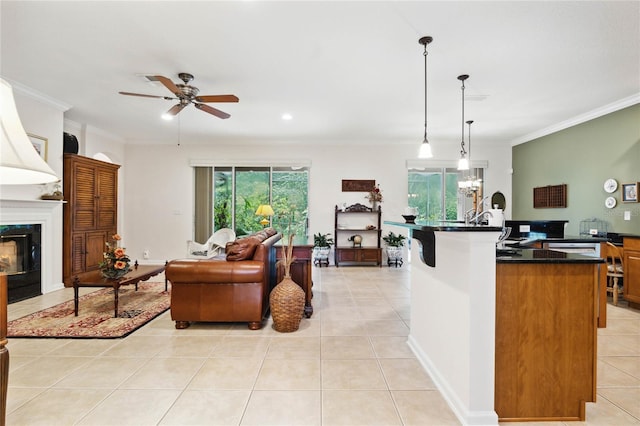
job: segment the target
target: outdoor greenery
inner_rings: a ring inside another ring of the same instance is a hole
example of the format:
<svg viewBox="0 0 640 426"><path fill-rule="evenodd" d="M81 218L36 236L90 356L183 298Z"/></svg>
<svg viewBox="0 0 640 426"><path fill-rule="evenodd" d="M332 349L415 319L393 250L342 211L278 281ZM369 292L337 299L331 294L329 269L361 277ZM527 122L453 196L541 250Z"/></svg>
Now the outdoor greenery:
<svg viewBox="0 0 640 426"><path fill-rule="evenodd" d="M425 222L443 220L457 220L459 211L461 217L465 209L465 198L458 191L458 180L463 179L462 172L455 169L434 168L421 171L409 171L408 178L409 206L418 208L416 222ZM477 177L482 175L482 169L475 169L467 172L475 173Z"/></svg>
<svg viewBox="0 0 640 426"><path fill-rule="evenodd" d="M263 217L254 215L260 204L270 204L275 212L270 225L285 235L295 234L294 243L306 243L308 235L308 170L302 169L293 171L289 168L251 167L215 167L214 172L214 230L226 227L234 229L237 235L245 235L263 229L259 222Z"/></svg>

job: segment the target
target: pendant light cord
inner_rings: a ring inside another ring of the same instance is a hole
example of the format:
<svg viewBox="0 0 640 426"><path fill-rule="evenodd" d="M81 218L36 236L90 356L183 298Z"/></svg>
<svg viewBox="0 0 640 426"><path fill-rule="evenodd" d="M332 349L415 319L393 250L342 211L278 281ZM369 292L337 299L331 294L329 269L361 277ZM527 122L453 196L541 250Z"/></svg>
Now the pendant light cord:
<svg viewBox="0 0 640 426"><path fill-rule="evenodd" d="M428 143L427 134L427 57L428 53L427 50L427 46L428 42L427 41L424 45L424 53L423 53L425 64L425 104L424 109L425 113L424 128L424 142Z"/></svg>
<svg viewBox="0 0 640 426"><path fill-rule="evenodd" d="M465 125L464 116L464 92L465 88L464 79L462 79L461 94L462 92L462 111L461 132L461 154L464 155L466 154L464 139L464 123Z"/></svg>
<svg viewBox="0 0 640 426"><path fill-rule="evenodd" d="M469 164L471 161L471 124L475 121L471 120L466 121L466 122L468 125L468 146L467 153L468 151L468 156Z"/></svg>

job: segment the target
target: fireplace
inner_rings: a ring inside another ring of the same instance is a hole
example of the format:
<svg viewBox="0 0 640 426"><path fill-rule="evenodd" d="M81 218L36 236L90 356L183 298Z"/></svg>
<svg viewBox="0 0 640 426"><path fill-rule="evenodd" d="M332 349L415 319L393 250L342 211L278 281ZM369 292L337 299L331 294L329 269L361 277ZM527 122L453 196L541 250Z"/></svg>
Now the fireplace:
<svg viewBox="0 0 640 426"><path fill-rule="evenodd" d="M11 303L37 296L42 294L41 271L41 224L18 224L16 225L0 225L0 271L6 273L8 278L8 302Z"/></svg>

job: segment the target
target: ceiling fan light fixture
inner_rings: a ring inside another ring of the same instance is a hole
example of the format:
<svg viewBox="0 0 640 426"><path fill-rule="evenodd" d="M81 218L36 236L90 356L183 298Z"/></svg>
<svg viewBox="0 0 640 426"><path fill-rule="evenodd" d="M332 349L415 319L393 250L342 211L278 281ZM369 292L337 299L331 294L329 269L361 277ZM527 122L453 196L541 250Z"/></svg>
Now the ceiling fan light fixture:
<svg viewBox="0 0 640 426"><path fill-rule="evenodd" d="M427 56L428 54L427 49L427 45L433 41L433 38L430 36L425 36L419 39L419 44L424 45L424 51L423 53L425 65L424 70L425 83L424 112L424 132L423 141L420 147L418 157L421 158L432 158L433 156L432 150L429 142L427 136Z"/></svg>
<svg viewBox="0 0 640 426"><path fill-rule="evenodd" d="M184 82L176 84L168 78L160 75L144 75L146 81L160 84L170 91L175 97L151 95L120 91L119 93L123 95L170 100L178 100L180 103L173 107L166 113L161 116L164 120L170 120L188 105L192 104L198 109L222 119L230 118L229 114L209 106L201 103L220 102L238 102L239 100L237 96L229 94L225 95L199 95L199 89L189 84L194 78L192 74L186 73L179 73L178 76Z"/></svg>

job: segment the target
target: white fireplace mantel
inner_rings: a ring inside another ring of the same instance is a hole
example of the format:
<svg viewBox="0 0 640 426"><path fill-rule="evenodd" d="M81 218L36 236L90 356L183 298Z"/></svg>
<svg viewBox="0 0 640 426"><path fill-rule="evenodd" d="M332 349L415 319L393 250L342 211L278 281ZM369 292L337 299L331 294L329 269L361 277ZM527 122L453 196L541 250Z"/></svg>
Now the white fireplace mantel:
<svg viewBox="0 0 640 426"><path fill-rule="evenodd" d="M62 233L63 201L57 201L25 199L1 199L0 204L0 225L35 224L41 224L41 255L42 293L44 294L64 288L62 280Z"/></svg>

